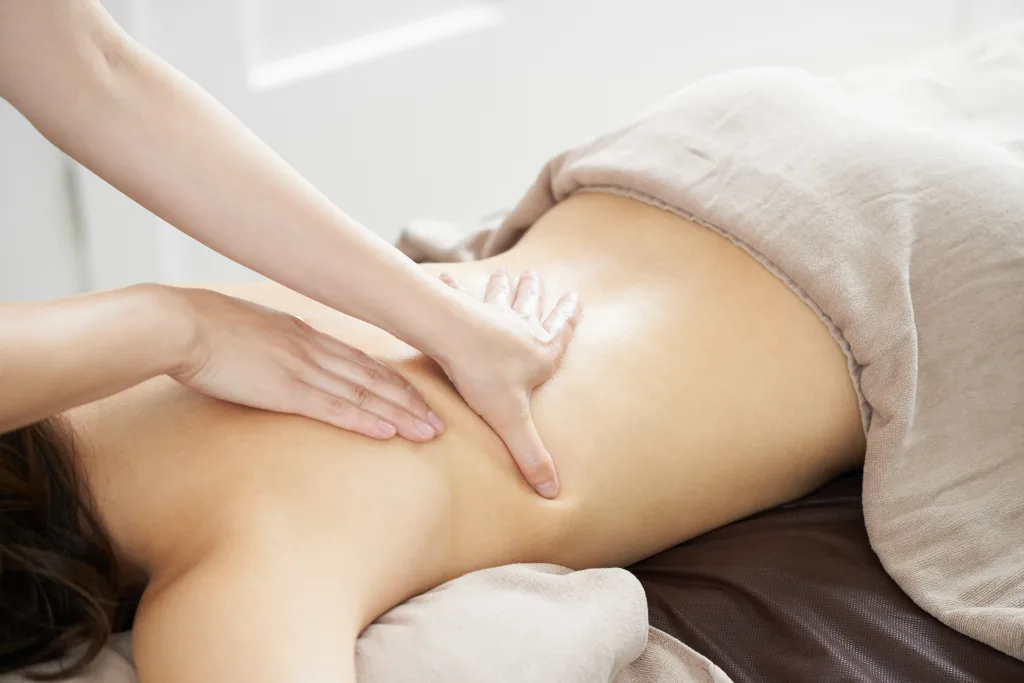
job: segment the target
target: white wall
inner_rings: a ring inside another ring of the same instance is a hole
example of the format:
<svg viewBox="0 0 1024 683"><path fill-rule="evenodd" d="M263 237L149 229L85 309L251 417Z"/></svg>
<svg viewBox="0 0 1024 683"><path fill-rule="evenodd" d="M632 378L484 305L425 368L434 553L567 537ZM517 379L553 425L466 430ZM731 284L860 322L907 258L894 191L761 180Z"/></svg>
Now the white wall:
<svg viewBox="0 0 1024 683"><path fill-rule="evenodd" d="M69 178L64 156L47 142L20 114L4 101L0 99L0 301L22 300L65 296L79 291L84 284L79 271L75 235L67 185Z"/></svg>
<svg viewBox="0 0 1024 683"><path fill-rule="evenodd" d="M618 123L685 82L719 70L761 63L794 64L818 73L832 73L867 62L895 60L1013 18L1024 18L1024 0L771 0L471 0L295 0L105 0L104 5L137 37L211 91L333 201L390 240L409 218L429 216L467 222L514 201L548 155ZM0 299L58 296L80 287L111 287L142 280L203 281L249 278L254 275L182 236L81 168L74 173L84 233L79 272L60 158L26 123L0 103ZM500 23L407 51L383 56L307 78L294 77L263 88L253 78L283 60L465 6L502 14Z"/></svg>

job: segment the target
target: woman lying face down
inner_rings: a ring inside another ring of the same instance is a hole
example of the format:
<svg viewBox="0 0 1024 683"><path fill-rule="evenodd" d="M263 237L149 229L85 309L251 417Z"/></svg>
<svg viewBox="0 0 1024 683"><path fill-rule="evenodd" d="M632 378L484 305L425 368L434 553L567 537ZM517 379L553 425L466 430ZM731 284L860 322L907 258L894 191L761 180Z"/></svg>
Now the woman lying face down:
<svg viewBox="0 0 1024 683"><path fill-rule="evenodd" d="M541 498L528 486L495 433L465 405L438 367L393 338L271 283L217 288L290 313L390 364L408 378L446 422L445 435L428 443L373 441L304 418L267 413L209 399L162 377L64 415L65 431L36 439L49 449L22 460L36 482L49 481L48 495L17 514L39 546L33 555L13 560L5 526L3 617L3 667L40 660L99 635L114 592L144 589L134 626L134 656L141 682L354 680L354 644L359 632L388 608L476 568L519 562L551 562L575 568L629 564L712 528L804 494L863 459L864 440L856 396L844 355L816 314L750 256L721 236L672 214L624 197L582 193L552 208L511 251L482 262L426 267L435 274L448 273L471 294L541 323L547 311L535 276L509 277L531 266L551 288L579 290L588 307L558 374L534 394L533 413L542 439L556 460L562 492L554 501ZM0 477L4 498L13 500L24 474ZM17 581L34 589L35 604L10 597ZM66 451L73 444L80 467L75 482Z"/></svg>

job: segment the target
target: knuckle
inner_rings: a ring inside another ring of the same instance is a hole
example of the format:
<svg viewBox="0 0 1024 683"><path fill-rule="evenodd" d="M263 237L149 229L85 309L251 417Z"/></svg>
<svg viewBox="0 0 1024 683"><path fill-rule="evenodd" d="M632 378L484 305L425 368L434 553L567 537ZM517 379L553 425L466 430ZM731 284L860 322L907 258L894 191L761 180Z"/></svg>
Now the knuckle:
<svg viewBox="0 0 1024 683"><path fill-rule="evenodd" d="M314 369L320 367L320 363L321 357L317 350L305 344L295 344L292 349L291 353L299 367Z"/></svg>
<svg viewBox="0 0 1024 683"><path fill-rule="evenodd" d="M355 385L353 392L353 398L352 403L359 408L365 408L371 401L374 395L367 387L360 385Z"/></svg>
<svg viewBox="0 0 1024 683"><path fill-rule="evenodd" d="M351 418L354 412L354 407L350 402L343 398L335 396L328 396L326 400L326 407L328 415L334 419L340 421L345 421Z"/></svg>
<svg viewBox="0 0 1024 683"><path fill-rule="evenodd" d="M368 383L379 384L387 382L389 378L387 374L379 368L370 366L365 369L365 377Z"/></svg>

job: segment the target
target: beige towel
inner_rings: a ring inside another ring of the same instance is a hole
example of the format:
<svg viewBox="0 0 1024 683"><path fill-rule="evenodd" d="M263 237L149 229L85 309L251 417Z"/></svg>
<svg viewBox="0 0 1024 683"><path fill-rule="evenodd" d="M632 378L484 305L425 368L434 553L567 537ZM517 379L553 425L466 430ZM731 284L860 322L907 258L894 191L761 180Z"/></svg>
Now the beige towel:
<svg viewBox="0 0 1024 683"><path fill-rule="evenodd" d="M756 69L713 77L689 86L634 123L552 159L504 224L479 239L470 238L456 248L476 247L473 256L487 257L508 249L548 208L577 191L601 191L625 194L697 220L747 249L816 311L848 356L851 375L860 395L867 440L863 502L869 538L887 571L916 603L952 627L1017 658L1024 659L1024 24L997 31L904 67L861 71L838 79L813 77L797 69Z"/></svg>
<svg viewBox="0 0 1024 683"><path fill-rule="evenodd" d="M359 683L445 683L557 681L567 683L608 683L644 651L648 626L645 594L637 579L624 570L612 569L575 572L551 565L513 565L466 575L405 603L380 618L361 635L357 648L357 670Z"/></svg>
<svg viewBox="0 0 1024 683"><path fill-rule="evenodd" d="M472 573L404 603L379 619L361 635L356 653L359 683L480 683L729 683L729 679L709 661L666 634L648 626L646 600L638 580L625 570L605 569L573 572L553 565L514 565Z"/></svg>

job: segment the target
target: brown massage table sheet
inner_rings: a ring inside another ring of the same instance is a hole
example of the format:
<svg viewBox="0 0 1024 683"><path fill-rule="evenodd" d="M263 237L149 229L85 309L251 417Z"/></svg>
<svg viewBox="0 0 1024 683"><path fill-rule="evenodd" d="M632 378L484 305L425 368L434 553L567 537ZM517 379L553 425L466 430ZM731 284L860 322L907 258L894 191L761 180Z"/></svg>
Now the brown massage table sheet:
<svg viewBox="0 0 1024 683"><path fill-rule="evenodd" d="M885 572L868 543L862 512L860 470L836 479L810 495L711 532L630 567L647 592L651 625L667 632L718 664L736 683L1001 683L1024 682L1024 663L954 631L915 605Z"/></svg>

